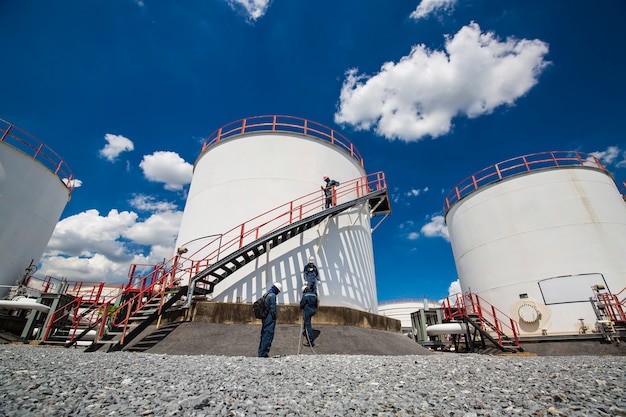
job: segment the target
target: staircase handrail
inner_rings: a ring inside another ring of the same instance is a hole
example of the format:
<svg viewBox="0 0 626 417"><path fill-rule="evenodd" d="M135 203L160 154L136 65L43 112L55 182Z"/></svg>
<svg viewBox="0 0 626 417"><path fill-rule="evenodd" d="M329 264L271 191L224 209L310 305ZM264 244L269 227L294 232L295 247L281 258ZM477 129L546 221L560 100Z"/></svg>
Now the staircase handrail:
<svg viewBox="0 0 626 417"><path fill-rule="evenodd" d="M55 326L59 322L65 318L70 318L71 322L70 331L70 338L69 342L73 342L77 331L81 324L86 324L90 327L98 323L98 318L94 316L102 305L108 302L114 301L119 295L119 289L111 289L108 293L102 294L103 285L98 285L93 288L90 298L83 295L78 295L73 299L58 308L52 314L53 319L49 320L41 340L47 342L50 336L50 332ZM93 297L94 290L97 296ZM73 315L69 314L74 310ZM99 290L95 291L96 287Z"/></svg>
<svg viewBox="0 0 626 417"><path fill-rule="evenodd" d="M115 313L111 315L110 326L122 329L119 343L123 344L131 318L147 304L168 288L176 286L189 273L190 279L213 262L217 261L221 255L228 255L227 249L236 250L272 232L303 218L317 210L322 212L326 196L320 196L320 191L314 191L263 213L243 223L232 228L194 252L189 256L176 255L168 260L156 265L132 264L129 270L129 281L124 290L124 295L135 294L119 305ZM368 194L373 190L387 189L383 172L374 173L343 182L335 190L337 198L348 199L353 195L355 199ZM107 314L103 314L98 320L99 328L95 343L106 333L107 321ZM220 244L201 259L192 259L215 242ZM147 274L135 275L142 265L151 269ZM230 240L223 241L223 236L231 236ZM180 266L188 261L191 265L184 267ZM163 297L158 307L163 306ZM275 216L268 219L268 215ZM255 224L251 228L250 223Z"/></svg>
<svg viewBox="0 0 626 417"><path fill-rule="evenodd" d="M519 336L520 332L517 323L510 317L477 294L469 292L454 294L455 302L454 306L451 304L450 297L447 297L442 304L444 311L444 317L448 320L452 320L459 317L468 319L470 315L476 315L479 319L481 330L485 331L484 324L490 325L497 335L501 346L502 346L502 336L510 337L506 332L509 331L516 345L519 345ZM505 317L507 320L500 318Z"/></svg>
<svg viewBox="0 0 626 417"><path fill-rule="evenodd" d="M168 281L163 283L166 287L174 286L185 278L190 279L204 269L224 256L260 238L265 235L304 218L314 213L324 210L325 195L321 195L321 190L317 190L276 207L235 226L223 233L216 235L209 241L189 255L178 254L158 266L170 272ZM377 172L340 183L335 190L337 199L347 201L361 197L372 191L386 188L384 172ZM150 281L149 277L154 274L154 270L144 275L136 275L139 264L132 264L129 273L129 283L127 288L144 288L145 283ZM149 266L153 269L157 266Z"/></svg>

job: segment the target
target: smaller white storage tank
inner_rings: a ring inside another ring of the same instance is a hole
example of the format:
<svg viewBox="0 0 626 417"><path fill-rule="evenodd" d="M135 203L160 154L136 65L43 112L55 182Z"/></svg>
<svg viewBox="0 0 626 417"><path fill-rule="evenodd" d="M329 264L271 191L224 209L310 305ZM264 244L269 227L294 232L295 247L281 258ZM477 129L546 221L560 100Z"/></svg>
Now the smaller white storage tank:
<svg viewBox="0 0 626 417"><path fill-rule="evenodd" d="M591 286L602 285L615 294L626 286L626 205L611 176L596 157L578 152L547 152L519 157L493 165L467 178L447 195L444 210L459 279L463 291L477 294L518 322L522 336L579 334L585 326L592 328L597 319L590 299L594 294Z"/></svg>
<svg viewBox="0 0 626 417"><path fill-rule="evenodd" d="M73 177L70 169L55 152L37 139L9 123L0 119L0 249L0 298L6 296L14 285L25 276L27 268L33 270L38 263L58 221L70 197L73 184Z"/></svg>

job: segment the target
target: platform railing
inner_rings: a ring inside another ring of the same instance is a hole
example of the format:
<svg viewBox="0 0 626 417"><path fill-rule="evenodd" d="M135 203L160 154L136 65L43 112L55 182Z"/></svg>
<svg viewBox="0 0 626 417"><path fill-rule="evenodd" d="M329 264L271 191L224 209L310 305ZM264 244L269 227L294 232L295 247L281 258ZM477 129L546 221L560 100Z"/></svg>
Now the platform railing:
<svg viewBox="0 0 626 417"><path fill-rule="evenodd" d="M483 169L463 180L447 193L444 201L443 210L445 216L451 207L463 198L483 187L509 177L537 170L550 168L572 166L583 166L599 169L608 173L606 167L602 164L598 158L590 154L573 151L553 151L526 155L507 160Z"/></svg>
<svg viewBox="0 0 626 417"><path fill-rule="evenodd" d="M53 150L38 139L23 130L4 120L0 119L0 142L3 142L28 155L42 164L59 177L71 193L74 187L74 177L71 170L65 161Z"/></svg>
<svg viewBox="0 0 626 417"><path fill-rule="evenodd" d="M338 147L352 156L363 168L364 162L362 156L353 144L345 136L333 129L319 123L302 118L292 116L278 115L265 115L250 117L231 122L221 127L209 135L203 144L202 153L209 147L224 140L248 133L269 132L295 133L313 137L326 141Z"/></svg>

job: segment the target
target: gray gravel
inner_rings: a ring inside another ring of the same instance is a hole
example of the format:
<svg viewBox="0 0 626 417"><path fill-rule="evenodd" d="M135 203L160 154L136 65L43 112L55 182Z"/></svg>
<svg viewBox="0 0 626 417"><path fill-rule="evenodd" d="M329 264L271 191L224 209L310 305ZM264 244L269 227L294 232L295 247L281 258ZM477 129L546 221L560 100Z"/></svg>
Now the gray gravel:
<svg viewBox="0 0 626 417"><path fill-rule="evenodd" d="M201 355L192 356L121 352L111 353L85 353L82 349L21 345L1 345L0 350L0 416L313 416L514 416L626 416L626 358L613 356L491 356L472 354L451 354L396 356L337 355L289 356L267 359Z"/></svg>

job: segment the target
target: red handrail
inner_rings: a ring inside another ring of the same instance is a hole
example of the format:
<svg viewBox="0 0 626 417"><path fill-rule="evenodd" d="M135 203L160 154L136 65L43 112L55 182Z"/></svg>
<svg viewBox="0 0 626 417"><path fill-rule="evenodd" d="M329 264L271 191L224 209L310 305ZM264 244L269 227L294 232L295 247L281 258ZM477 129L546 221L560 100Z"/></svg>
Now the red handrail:
<svg viewBox="0 0 626 417"><path fill-rule="evenodd" d="M156 265L148 265L132 264L129 273L129 282L127 288L141 290L157 283L170 287L181 281L188 280L221 258L265 235L323 210L325 198L321 190L317 190L265 212L218 235L212 236L210 240L194 252L176 255L162 264ZM337 199L339 204L362 197L373 191L386 188L384 173L379 172L343 182L335 190ZM155 272L158 268L162 271L156 278ZM148 273L141 274L147 268L151 269Z"/></svg>
<svg viewBox="0 0 626 417"><path fill-rule="evenodd" d="M342 134L322 124L298 117L281 115L265 115L250 117L231 122L221 127L209 135L205 140L202 147L202 153L209 147L222 141L236 136L248 133L263 132L279 132L296 133L324 140L337 146L357 160L361 167L364 167L364 161L361 155L354 145Z"/></svg>
<svg viewBox="0 0 626 417"><path fill-rule="evenodd" d="M74 176L66 162L54 151L38 139L10 123L0 118L0 142L6 143L16 149L30 156L41 163L60 178L71 194L74 187Z"/></svg>
<svg viewBox="0 0 626 417"><path fill-rule="evenodd" d="M481 170L463 180L447 193L444 201L443 210L445 216L452 206L465 197L482 187L512 176L536 170L559 167L572 166L582 166L596 168L608 173L606 167L602 164L598 158L590 154L573 151L553 151L531 154L507 160Z"/></svg>
<svg viewBox="0 0 626 417"><path fill-rule="evenodd" d="M129 296L117 309L114 313L108 314L115 298L101 299L102 285L95 285L91 292L80 292L82 283L75 285L74 292L81 295L70 303L76 310L75 317L81 318L73 324L72 342L77 332L78 324L87 322L91 329L99 325L95 343L104 335L109 319L112 326L122 327L120 343L124 343L124 339L132 316L157 297L161 296L159 314L163 303L163 295L166 288L175 286L184 278L190 279L224 254L232 252L262 236L324 209L325 194L318 190L270 210L230 229L188 256L176 255L169 260L157 265L132 264L129 269L129 280L122 292ZM336 197L341 203L362 197L373 191L387 188L384 173L379 172L343 182L335 188ZM90 312L87 317L80 317L79 310L82 298L88 294L90 300L100 300L99 308ZM69 312L62 311L70 306L66 304L54 314L61 315L54 322L68 316ZM46 327L46 339L53 322ZM148 273L141 273L147 269Z"/></svg>
<svg viewBox="0 0 626 417"><path fill-rule="evenodd" d="M443 300L442 304L445 320L455 320L459 318L468 318L471 314L478 317L481 330L485 330L485 323L490 324L494 329L501 347L503 343L502 337L505 335L512 336L517 346L519 346L519 337L520 333L518 325L513 319L478 295L471 293L463 294L459 293ZM453 302L450 298L454 298Z"/></svg>

